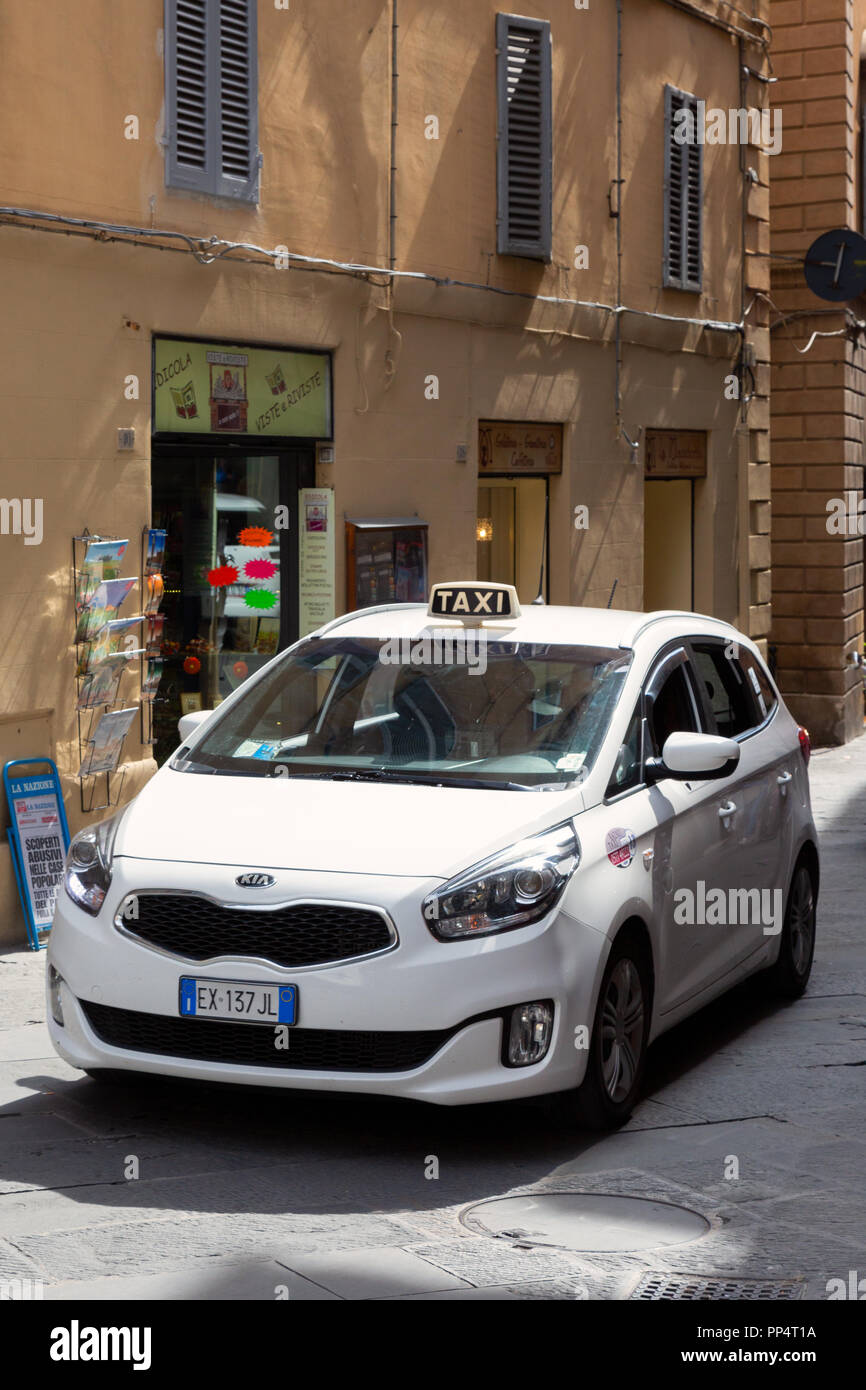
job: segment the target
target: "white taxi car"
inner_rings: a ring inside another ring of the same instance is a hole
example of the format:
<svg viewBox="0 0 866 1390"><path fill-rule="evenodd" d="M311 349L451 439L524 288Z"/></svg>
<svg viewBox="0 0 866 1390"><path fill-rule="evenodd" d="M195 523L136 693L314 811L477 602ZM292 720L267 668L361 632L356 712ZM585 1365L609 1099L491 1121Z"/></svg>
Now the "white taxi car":
<svg viewBox="0 0 866 1390"><path fill-rule="evenodd" d="M564 1091L585 1125L612 1127L626 1120L638 1096L648 1043L754 971L788 997L805 990L813 956L819 864L808 782L809 739L788 712L753 643L722 621L683 612L640 613L535 605L523 611L509 586L456 583L434 586L429 605L401 604L363 610L334 621L268 663L217 709L181 719L182 746L128 807L74 837L48 949L49 1029L64 1059L95 1076L133 1071L288 1088L380 1093L452 1105Z"/></svg>

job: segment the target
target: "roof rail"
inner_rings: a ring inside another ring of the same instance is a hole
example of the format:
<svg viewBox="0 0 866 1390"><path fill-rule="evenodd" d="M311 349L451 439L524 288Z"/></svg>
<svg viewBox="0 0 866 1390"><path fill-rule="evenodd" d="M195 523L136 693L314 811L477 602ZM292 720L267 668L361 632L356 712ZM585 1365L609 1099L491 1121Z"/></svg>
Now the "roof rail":
<svg viewBox="0 0 866 1390"><path fill-rule="evenodd" d="M361 609L354 610L329 621L309 635L319 635L329 632L342 625L359 617L369 614L377 614L395 611L405 611L409 609L423 609L426 613L427 605L422 602L413 603L401 602L372 606Z"/></svg>
<svg viewBox="0 0 866 1390"><path fill-rule="evenodd" d="M687 618L691 619L698 618L702 621L714 623L735 633L738 630L725 620L719 619L710 615L699 614L686 610L658 610L647 615L644 622L630 635L631 645L653 624L672 618Z"/></svg>

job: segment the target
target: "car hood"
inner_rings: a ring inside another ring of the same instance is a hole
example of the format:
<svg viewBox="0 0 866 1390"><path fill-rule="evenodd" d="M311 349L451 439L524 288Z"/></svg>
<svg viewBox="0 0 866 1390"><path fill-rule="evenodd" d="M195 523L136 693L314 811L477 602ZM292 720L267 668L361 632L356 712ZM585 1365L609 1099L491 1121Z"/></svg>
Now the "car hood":
<svg viewBox="0 0 866 1390"><path fill-rule="evenodd" d="M114 848L115 856L133 858L361 874L445 878L513 842L570 818L583 807L579 791L531 792L412 785L188 774L163 768L123 813Z"/></svg>

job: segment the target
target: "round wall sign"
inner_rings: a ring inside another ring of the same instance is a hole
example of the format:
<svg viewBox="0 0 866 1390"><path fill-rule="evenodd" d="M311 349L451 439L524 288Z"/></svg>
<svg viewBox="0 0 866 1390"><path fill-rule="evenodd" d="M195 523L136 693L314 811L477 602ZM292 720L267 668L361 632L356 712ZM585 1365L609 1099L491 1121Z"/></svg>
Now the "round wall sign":
<svg viewBox="0 0 866 1390"><path fill-rule="evenodd" d="M804 261L804 273L807 284L814 294L825 300L839 302L853 300L866 291L866 238L846 227L824 233L815 240L807 252Z"/></svg>

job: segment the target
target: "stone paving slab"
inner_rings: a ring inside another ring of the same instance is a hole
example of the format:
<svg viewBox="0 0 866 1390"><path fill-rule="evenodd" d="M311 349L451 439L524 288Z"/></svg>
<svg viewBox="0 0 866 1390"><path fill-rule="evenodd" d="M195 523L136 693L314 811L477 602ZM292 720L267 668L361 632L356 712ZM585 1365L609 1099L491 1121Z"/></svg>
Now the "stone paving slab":
<svg viewBox="0 0 866 1390"><path fill-rule="evenodd" d="M196 1268L179 1272L127 1278L121 1277L62 1282L44 1288L45 1301L101 1301L105 1300L146 1301L264 1301L277 1299L289 1301L339 1301L337 1295L271 1260L243 1265L221 1265L217 1268Z"/></svg>
<svg viewBox="0 0 866 1390"><path fill-rule="evenodd" d="M22 1062L50 1060L54 1054L47 1030L42 1021L11 1027L4 1027L0 1036L4 1058L8 1060L18 1060Z"/></svg>
<svg viewBox="0 0 866 1390"><path fill-rule="evenodd" d="M113 1224L36 1236L16 1235L14 1246L49 1272L51 1282L129 1272L130 1268L143 1275L179 1270L224 1257L236 1261L240 1257L288 1260L296 1256L335 1250L399 1244L406 1232L385 1217L293 1219L247 1213L205 1219L186 1215L141 1223Z"/></svg>
<svg viewBox="0 0 866 1390"><path fill-rule="evenodd" d="M286 1267L345 1299L359 1300L384 1298L470 1287L465 1281L457 1278L413 1252L393 1247L383 1247L376 1250L337 1251L330 1255L314 1255L286 1257Z"/></svg>
<svg viewBox="0 0 866 1390"><path fill-rule="evenodd" d="M562 1252L539 1248L521 1249L501 1240L478 1236L467 1240L460 1239L412 1246L413 1253L457 1278L463 1279L475 1286L530 1281L556 1276L576 1278L587 1268L578 1257Z"/></svg>

